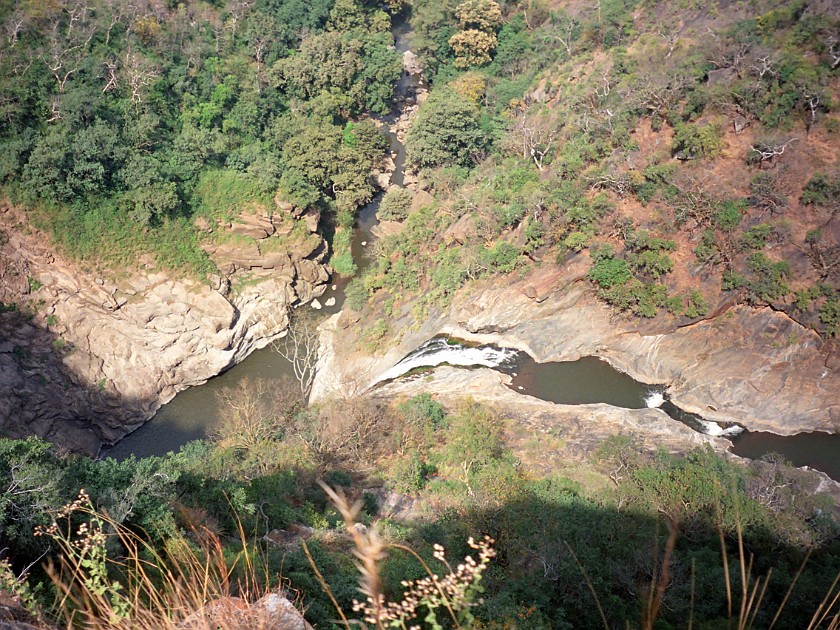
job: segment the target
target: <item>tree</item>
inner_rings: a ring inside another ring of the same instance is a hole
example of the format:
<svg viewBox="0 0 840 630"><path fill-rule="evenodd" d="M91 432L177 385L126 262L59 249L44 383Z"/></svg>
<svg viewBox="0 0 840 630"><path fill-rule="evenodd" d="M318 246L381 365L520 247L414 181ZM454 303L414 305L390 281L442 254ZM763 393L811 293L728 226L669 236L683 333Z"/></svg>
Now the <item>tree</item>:
<svg viewBox="0 0 840 630"><path fill-rule="evenodd" d="M434 91L420 110L407 136L406 144L409 160L421 167L449 166L454 165L469 166L476 162L487 145L487 138L480 124L479 110L474 104L448 89Z"/></svg>
<svg viewBox="0 0 840 630"><path fill-rule="evenodd" d="M491 54L497 44L497 38L495 34L475 29L469 29L455 34L450 38L449 43L456 55L455 65L461 68L472 66L482 66L492 61Z"/></svg>
<svg viewBox="0 0 840 630"><path fill-rule="evenodd" d="M288 328L285 336L272 344L273 349L290 362L301 393L304 400L308 398L315 376L315 371L320 349L320 333L318 329L319 322L311 309L294 311L290 316Z"/></svg>
<svg viewBox="0 0 840 630"><path fill-rule="evenodd" d="M251 382L245 378L235 387L227 387L216 393L221 405L221 421L213 436L214 440L241 450L252 450L267 442L280 439L285 429L290 426L295 412L301 404L301 399L293 383L289 381L261 379Z"/></svg>
<svg viewBox="0 0 840 630"><path fill-rule="evenodd" d="M475 29L487 32L491 32L498 28L502 21L502 16L501 9L498 3L493 0L467 0L456 7L455 14L458 19L462 29Z"/></svg>
<svg viewBox="0 0 840 630"><path fill-rule="evenodd" d="M32 437L25 440L0 439L0 531L4 540L14 540L19 555L43 546L32 536L36 525L46 524L48 512L61 504L60 486L61 482L60 464L50 450L50 444Z"/></svg>
<svg viewBox="0 0 840 630"><path fill-rule="evenodd" d="M544 161L553 148L554 143L560 131L560 127L554 118L547 109L529 108L521 111L512 130L515 137L515 143L521 150L522 159L532 159L540 172L544 170Z"/></svg>

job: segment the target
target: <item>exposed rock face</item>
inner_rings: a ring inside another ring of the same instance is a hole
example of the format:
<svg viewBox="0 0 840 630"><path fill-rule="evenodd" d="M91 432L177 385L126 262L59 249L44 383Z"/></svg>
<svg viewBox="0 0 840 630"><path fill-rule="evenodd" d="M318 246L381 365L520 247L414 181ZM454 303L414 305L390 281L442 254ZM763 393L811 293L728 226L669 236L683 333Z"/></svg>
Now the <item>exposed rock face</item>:
<svg viewBox="0 0 840 630"><path fill-rule="evenodd" d="M201 630L212 627L236 627L245 630L312 630L312 626L306 622L301 614L285 596L271 593L252 604L239 597L224 597L213 600L177 625L185 630Z"/></svg>
<svg viewBox="0 0 840 630"><path fill-rule="evenodd" d="M238 247L228 240L208 249L226 275L211 277L209 282L177 277L156 270L149 264L131 276L115 280L94 276L50 251L47 239L28 226L21 215L9 207L0 209L0 228L5 236L0 249L0 302L21 304L30 313L0 312L0 435L19 437L36 433L69 450L96 453L102 443L112 443L140 425L180 390L202 383L285 333L288 308L323 294L330 272L322 262L327 250L319 235L279 241L275 225L266 217L244 215L229 231L245 241ZM245 238L244 231L253 231L251 238Z"/></svg>
<svg viewBox="0 0 840 630"><path fill-rule="evenodd" d="M489 369L467 370L448 366L437 368L421 377L397 380L376 389L373 395L389 399L414 395L431 390L443 403L453 404L465 397L470 397L479 402L489 403L500 415L514 421L514 425L510 428L509 442L515 448L534 434L550 434L564 443L562 458L591 453L608 437L618 433L636 436L641 445L654 449L661 447L673 452L683 452L708 444L721 450L731 446L727 439L700 434L672 419L660 409L626 409L603 404L577 405L560 405L517 393L506 386L512 377ZM549 451L540 451L550 460L554 454Z"/></svg>
<svg viewBox="0 0 840 630"><path fill-rule="evenodd" d="M582 267L573 260L564 269L548 264L520 280L486 282L459 292L447 312L433 316L418 327L409 314L394 323L393 329L402 331L401 341L382 356L368 356L352 349L339 314L326 322L322 336L322 354L312 394L312 400L355 394L366 390L382 373L429 338L441 333L482 343L493 343L526 351L539 362L575 360L584 356L598 356L642 382L666 384L672 400L681 407L715 421L736 422L752 430L769 431L785 435L812 430L833 431L840 420L840 374L826 365L834 365L820 336L771 308L755 309L744 306L720 309L712 318L681 327L655 328L657 324L619 318L608 307L595 299L580 280ZM340 341L334 339L332 330L339 330Z"/></svg>

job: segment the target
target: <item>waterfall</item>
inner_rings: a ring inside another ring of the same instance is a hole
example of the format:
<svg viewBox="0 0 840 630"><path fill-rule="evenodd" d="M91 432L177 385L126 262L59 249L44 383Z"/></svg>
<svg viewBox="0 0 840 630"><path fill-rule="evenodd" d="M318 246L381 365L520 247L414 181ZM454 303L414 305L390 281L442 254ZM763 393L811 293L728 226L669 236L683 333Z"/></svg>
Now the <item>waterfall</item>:
<svg viewBox="0 0 840 630"><path fill-rule="evenodd" d="M665 401L664 394L660 391L656 390L652 390L645 396L644 401L648 408L658 408L662 406Z"/></svg>
<svg viewBox="0 0 840 630"><path fill-rule="evenodd" d="M395 379L417 368L424 367L433 367L445 364L466 367L477 366L495 368L515 357L518 351L511 349L490 346L472 347L467 347L458 343L451 343L446 338L436 337L427 341L377 378L376 383L380 382Z"/></svg>

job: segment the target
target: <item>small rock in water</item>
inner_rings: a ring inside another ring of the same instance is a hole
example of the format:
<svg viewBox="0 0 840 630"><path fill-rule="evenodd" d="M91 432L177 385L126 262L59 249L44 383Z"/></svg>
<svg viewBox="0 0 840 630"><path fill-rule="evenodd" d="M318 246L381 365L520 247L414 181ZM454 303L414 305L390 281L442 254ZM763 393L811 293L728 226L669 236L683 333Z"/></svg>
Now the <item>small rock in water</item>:
<svg viewBox="0 0 840 630"><path fill-rule="evenodd" d="M520 390L524 390L524 387L522 386L518 386L519 391Z"/></svg>
<svg viewBox="0 0 840 630"><path fill-rule="evenodd" d="M363 247L367 245L367 241L362 241L361 244Z"/></svg>
<svg viewBox="0 0 840 630"><path fill-rule="evenodd" d="M333 284L331 287L332 292L337 290L337 285Z"/></svg>
<svg viewBox="0 0 840 630"><path fill-rule="evenodd" d="M331 297L326 300L324 306L329 307L336 305L336 301L335 297Z"/></svg>
<svg viewBox="0 0 840 630"><path fill-rule="evenodd" d="M319 310L323 307L322 306L318 299L314 299L311 303L312 308Z"/></svg>
<svg viewBox="0 0 840 630"><path fill-rule="evenodd" d="M517 377L518 375L518 373L514 372L512 374L513 377Z"/></svg>

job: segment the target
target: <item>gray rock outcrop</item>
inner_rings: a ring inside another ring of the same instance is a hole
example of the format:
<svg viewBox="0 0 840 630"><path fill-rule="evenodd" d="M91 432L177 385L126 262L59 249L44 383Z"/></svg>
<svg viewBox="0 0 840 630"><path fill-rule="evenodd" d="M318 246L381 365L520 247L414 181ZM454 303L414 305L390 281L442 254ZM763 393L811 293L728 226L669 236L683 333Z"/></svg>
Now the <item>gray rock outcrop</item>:
<svg viewBox="0 0 840 630"><path fill-rule="evenodd" d="M289 308L323 294L330 272L323 262L327 250L320 236L313 234L296 239L284 236L269 216L243 215L234 225L215 229L236 237L207 247L222 273L204 281L160 271L148 262L125 277L104 277L88 272L53 252L48 240L28 223L23 215L8 206L0 208L0 277L0 301L7 306L0 315L0 435L15 437L37 434L68 450L95 453L103 443L111 444L147 420L180 390L199 384L241 361L252 352L286 333Z"/></svg>
<svg viewBox="0 0 840 630"><path fill-rule="evenodd" d="M382 355L371 356L353 348L343 327L348 316L339 314L324 323L318 373L312 391L312 400L357 394L370 388L380 375L429 338L441 334L523 350L540 362L575 360L584 356L598 356L641 382L665 385L672 401L680 407L714 421L739 424L751 430L763 430L785 435L806 431L834 431L840 422L840 374L829 366L834 365L822 339L781 312L744 306L724 307L704 320L680 326L673 324L664 328L620 317L593 296L580 281L586 268L573 260L563 268L547 264L522 278L480 283L459 291L447 312L433 314L424 322L413 321L409 304L391 323L391 329L401 331L400 341ZM340 345L333 337L338 330Z"/></svg>

